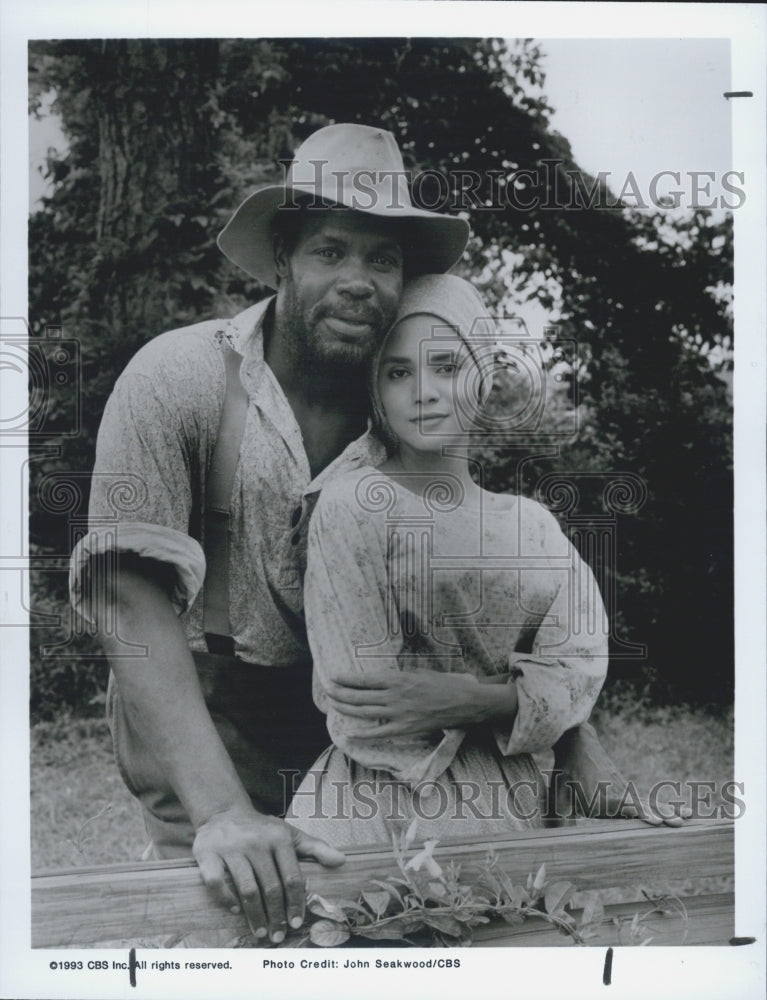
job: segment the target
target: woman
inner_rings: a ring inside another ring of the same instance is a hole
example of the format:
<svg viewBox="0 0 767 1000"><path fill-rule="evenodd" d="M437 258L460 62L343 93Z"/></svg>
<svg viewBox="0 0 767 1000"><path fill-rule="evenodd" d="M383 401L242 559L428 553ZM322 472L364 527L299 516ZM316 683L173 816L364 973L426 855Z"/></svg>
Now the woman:
<svg viewBox="0 0 767 1000"><path fill-rule="evenodd" d="M388 841L392 823L418 818L419 835L437 837L491 836L542 825L543 782L531 754L551 748L565 730L587 720L608 668L605 612L593 577L548 511L526 498L491 493L473 481L467 447L491 385L494 331L478 295L471 285L452 275L418 277L406 287L394 325L376 357L371 387L378 421L389 445L389 457L380 468L363 467L324 489L311 522L305 592L306 617L314 661L314 698L324 712L333 744L315 764L295 794L287 819L338 847ZM376 704L376 688L381 706L391 705L393 696L412 701L413 720L399 712L393 723ZM374 684L357 699L351 674Z"/></svg>

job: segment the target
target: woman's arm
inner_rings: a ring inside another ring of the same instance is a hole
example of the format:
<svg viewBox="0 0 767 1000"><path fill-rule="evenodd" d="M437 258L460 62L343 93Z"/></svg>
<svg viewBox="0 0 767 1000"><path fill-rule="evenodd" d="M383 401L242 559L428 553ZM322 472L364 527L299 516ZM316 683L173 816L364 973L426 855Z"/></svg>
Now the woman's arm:
<svg viewBox="0 0 767 1000"><path fill-rule="evenodd" d="M398 658L403 646L395 582L391 580L387 557L386 513L367 510L356 495L354 478L328 486L317 504L309 529L307 570L304 591L306 619L314 664L314 696L318 707L326 713L329 734L334 744L366 767L385 770L400 779L415 782L436 776L450 763L464 736L458 726L468 713L456 707L475 702L475 711L494 714L508 701L508 693L481 685L470 675L437 673L426 669L402 669Z"/></svg>
<svg viewBox="0 0 767 1000"><path fill-rule="evenodd" d="M530 653L512 651L509 658L511 673L516 676L518 710L512 727L497 726L495 732L499 749L506 754L543 751L552 748L564 732L587 720L599 694L607 672L609 624L596 581L589 567L564 535L554 517L540 505L526 500L523 510L528 526L523 532L522 557L530 556L529 567L521 571L523 604L529 604L525 592L532 594L540 588L541 560L548 557L552 596L541 617Z"/></svg>
<svg viewBox="0 0 767 1000"><path fill-rule="evenodd" d="M470 674L450 674L421 670L398 673L373 667L363 673L339 663L328 674L326 689L335 710L354 720L387 719L376 729L377 736L428 733L439 727L463 727L479 723L491 723L501 752L511 754L550 749L563 733L588 718L606 674L608 629L603 605L592 572L561 531L554 517L539 505L529 501L522 508L520 560L529 559L527 568L521 563L522 606L539 605L544 572L548 603L540 607L540 622L530 653L511 652L508 674L480 680Z"/></svg>

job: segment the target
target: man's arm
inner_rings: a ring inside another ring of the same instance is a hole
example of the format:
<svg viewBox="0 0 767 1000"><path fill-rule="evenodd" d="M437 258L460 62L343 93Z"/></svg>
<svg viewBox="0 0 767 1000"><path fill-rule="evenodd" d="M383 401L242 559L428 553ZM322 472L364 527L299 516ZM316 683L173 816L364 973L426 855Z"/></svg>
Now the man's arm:
<svg viewBox="0 0 767 1000"><path fill-rule="evenodd" d="M121 569L108 591L105 608L94 608L98 622L114 621L115 630L99 629L100 638L117 681L123 702L140 737L151 747L196 830L193 852L203 879L220 903L237 912L241 905L227 884L225 869L229 871L255 936L282 940L288 924L295 928L303 922L305 889L295 855L308 856L330 866L342 863L344 856L321 841L303 835L279 819L257 813L241 783L207 709L183 629L164 588L139 564ZM148 649L146 658L124 657L125 643L140 643Z"/></svg>
<svg viewBox="0 0 767 1000"><path fill-rule="evenodd" d="M517 710L516 691L507 674L478 679L466 674L444 674L420 670L395 674L388 672L367 674L360 678L346 675L326 686L335 709L352 717L373 719L384 716L389 720L375 730L376 734L390 735L427 733L451 726L459 727L491 721L511 728ZM592 818L639 818L653 825L679 826L692 814L687 806L668 804L662 811L651 804L622 774L601 743L592 725L585 723L567 730L554 746L555 759L549 798L548 817L559 825L575 821L576 815L588 815Z"/></svg>
<svg viewBox="0 0 767 1000"><path fill-rule="evenodd" d="M359 737L368 739L392 736L430 734L445 729L487 723L497 723L511 727L517 712L517 691L508 674L479 678L467 673L444 673L422 668L409 671L372 670L362 675L347 672L325 680L325 687L329 702L335 710L348 717L363 720L386 720Z"/></svg>
<svg viewBox="0 0 767 1000"><path fill-rule="evenodd" d="M543 551L553 557L570 557L570 568L551 575L545 594L547 603L540 611L547 624L537 631L530 651L510 651L504 683L489 683L467 674L390 670L388 676L376 668L356 677L347 669L333 671L325 683L330 707L349 718L387 719L365 738L426 734L485 722L491 726L500 751L506 755L550 749L563 732L588 718L604 679L607 665L607 639L602 630L590 628L590 622L604 620L602 602L590 569L567 540L552 514L531 501L525 503L521 523L524 551ZM538 570L530 569L530 579L522 581L522 567L519 587L528 586L531 594L539 585ZM396 596L398 580L391 581Z"/></svg>

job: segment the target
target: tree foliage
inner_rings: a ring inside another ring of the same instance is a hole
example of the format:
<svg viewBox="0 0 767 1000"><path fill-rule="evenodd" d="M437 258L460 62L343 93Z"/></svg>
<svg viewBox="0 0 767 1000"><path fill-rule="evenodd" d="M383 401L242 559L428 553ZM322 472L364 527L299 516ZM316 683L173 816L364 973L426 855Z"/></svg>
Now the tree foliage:
<svg viewBox="0 0 767 1000"><path fill-rule="evenodd" d="M557 338L574 342L573 364L560 371L547 420L562 423L571 411L578 416L579 434L561 440L553 455L531 445L521 486L530 491L544 472L633 472L646 482L647 500L639 513L619 520L615 607L625 634L649 646L641 677L654 679L656 691L705 700L727 698L732 679L732 528L730 402L726 380L730 346L731 225L698 211L682 216L603 207L583 190L604 194L604 184L579 172L566 139L551 130L539 51L532 42L503 43L499 40L402 38L48 42L30 45L31 111L36 114L43 96L53 93L69 148L47 160L53 190L30 220L30 322L37 337L54 323L81 343L85 428L55 455L36 455L32 464L31 537L37 552L64 553L71 543L72 511L57 516L38 501L39 484L50 473L90 470L100 412L118 372L141 344L163 330L235 310L265 291L217 253L214 240L237 202L256 186L279 180L297 145L316 128L336 120L385 126L398 136L407 167L416 175L433 170L452 180L441 209L469 208L473 237L461 268L496 310L507 310L528 297L557 312ZM490 485L503 490L519 487L518 451L490 444L482 450ZM65 599L60 577L34 580L39 603ZM515 389L501 378L491 406L509 407ZM514 171L530 170L536 183L512 189ZM36 691L46 688L46 661L37 660ZM99 687L102 673L86 657L79 676L92 669ZM582 499L596 510L600 495L596 487ZM66 674L55 697L67 698ZM515 193L533 205L525 210L515 203ZM55 411L58 390L52 385L49 406ZM50 643L51 628L32 637ZM573 171L585 185L573 192ZM93 648L78 640L75 651Z"/></svg>

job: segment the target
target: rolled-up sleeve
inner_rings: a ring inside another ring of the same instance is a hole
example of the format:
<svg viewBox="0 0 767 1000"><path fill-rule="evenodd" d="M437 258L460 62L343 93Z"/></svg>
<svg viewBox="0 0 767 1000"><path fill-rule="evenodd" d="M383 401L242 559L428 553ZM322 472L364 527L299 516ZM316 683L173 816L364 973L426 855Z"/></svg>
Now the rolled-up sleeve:
<svg viewBox="0 0 767 1000"><path fill-rule="evenodd" d="M551 575L558 581L555 593L537 630L530 653L512 651L509 656L509 667L517 687L518 709L511 729L496 728L495 736L499 749L506 755L544 751L551 748L566 730L587 720L599 694L607 672L609 624L597 583L589 567L563 534L552 514L539 507L536 548L552 557Z"/></svg>
<svg viewBox="0 0 767 1000"><path fill-rule="evenodd" d="M205 560L201 546L189 536L175 530L144 522L126 522L110 528L102 528L90 531L80 541L72 553L69 578L71 603L78 614L94 625L94 616L90 608L92 589L91 571L92 559L112 552L126 553L172 565L176 571L173 586L169 596L177 612L181 614L187 611L201 589L205 574Z"/></svg>
<svg viewBox="0 0 767 1000"><path fill-rule="evenodd" d="M133 363L119 379L105 409L98 436L90 499L88 533L78 542L70 561L70 596L73 606L88 621L94 620L89 607L94 583L92 577L93 557L116 553L129 553L166 564L173 569L169 595L179 613L188 609L195 599L205 575L205 561L200 543L189 534L192 507L192 480L200 478L200 432L183 401L184 390L189 395L190 387L170 381L162 364L148 373ZM97 565L108 566L109 562L102 559Z"/></svg>

